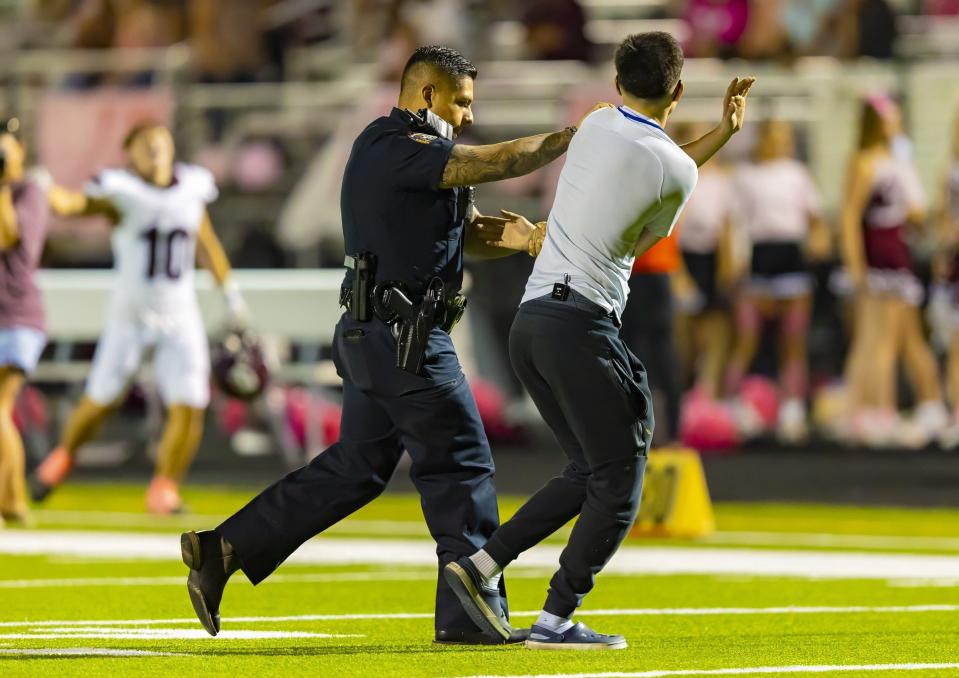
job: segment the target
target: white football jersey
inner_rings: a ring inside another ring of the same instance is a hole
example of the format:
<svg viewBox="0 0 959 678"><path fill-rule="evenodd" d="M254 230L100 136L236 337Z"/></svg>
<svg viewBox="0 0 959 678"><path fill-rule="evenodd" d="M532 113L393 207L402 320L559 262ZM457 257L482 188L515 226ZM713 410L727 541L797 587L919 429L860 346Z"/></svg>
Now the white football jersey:
<svg viewBox="0 0 959 678"><path fill-rule="evenodd" d="M139 315L149 312L166 315L194 308L197 302L194 286L196 241L206 206L217 198L218 193L211 173L203 167L179 163L174 166L173 183L168 187L158 187L144 180L131 171L120 169L104 170L85 186L85 193L91 197L109 200L119 213L120 221L113 230L111 240L114 259L115 283L113 299L114 310Z"/></svg>

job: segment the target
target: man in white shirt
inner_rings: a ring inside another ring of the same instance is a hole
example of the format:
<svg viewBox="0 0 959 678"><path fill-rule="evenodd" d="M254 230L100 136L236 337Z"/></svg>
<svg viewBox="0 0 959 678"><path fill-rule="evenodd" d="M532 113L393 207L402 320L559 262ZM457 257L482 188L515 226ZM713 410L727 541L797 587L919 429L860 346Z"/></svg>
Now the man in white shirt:
<svg viewBox="0 0 959 678"><path fill-rule="evenodd" d="M510 333L510 355L515 370L570 460L563 473L547 483L507 522L501 525L478 553L448 564L444 574L466 610L477 625L506 637L508 632L483 602L483 590L497 586L502 567L579 515L552 581L544 609L531 631L527 647L534 649L620 649L627 646L624 637L597 633L570 618L626 535L639 509L643 476L654 423L646 370L619 338L619 319L625 307L633 259L669 234L697 181L697 166L709 159L742 126L746 95L754 79L734 79L725 95L723 121L704 137L680 148L662 129L682 94L682 49L670 34L654 32L628 36L616 51L616 86L623 98L622 106L603 108L586 117L570 146L548 223L548 233Z"/></svg>

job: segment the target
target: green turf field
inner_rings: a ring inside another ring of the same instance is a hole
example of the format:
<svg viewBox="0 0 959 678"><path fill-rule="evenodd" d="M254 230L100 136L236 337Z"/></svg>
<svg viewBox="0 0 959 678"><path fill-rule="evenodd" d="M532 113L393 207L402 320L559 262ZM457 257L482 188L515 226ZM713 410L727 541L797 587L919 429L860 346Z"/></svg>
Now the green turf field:
<svg viewBox="0 0 959 678"><path fill-rule="evenodd" d="M178 562L178 531L210 526L249 497L250 492L201 487L184 494L195 515L160 520L141 514L141 486L74 485L65 488L37 513L37 530L0 530L0 676L143 675L475 676L480 675L739 675L844 671L841 675L959 675L959 510L849 509L821 506L717 505L718 534L704 542L628 542L588 599L579 618L599 630L626 634L631 647L621 652L577 653L534 652L520 647L486 649L433 647L431 612L435 569L429 565L431 548L415 496L388 495L305 548L269 580L255 589L239 574L230 583L223 606L223 634L210 639L195 621L185 590L185 567ZM529 623L541 603L560 538L507 573L515 624ZM516 508L515 498L502 501L504 515Z"/></svg>

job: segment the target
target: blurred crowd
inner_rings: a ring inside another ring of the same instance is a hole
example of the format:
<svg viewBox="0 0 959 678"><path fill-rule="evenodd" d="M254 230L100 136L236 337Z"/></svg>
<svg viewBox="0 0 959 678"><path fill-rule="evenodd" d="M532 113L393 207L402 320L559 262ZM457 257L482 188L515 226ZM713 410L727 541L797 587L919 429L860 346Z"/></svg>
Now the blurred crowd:
<svg viewBox="0 0 959 678"><path fill-rule="evenodd" d="M776 118L751 125L749 157L718 158L703 168L697 190L673 236L637 263L623 334L648 365L657 400L658 444L675 441L718 450L770 435L792 445L819 435L862 445L959 446L959 343L953 335L959 321L953 286L959 275L950 259L959 237L959 127L952 162L934 195L923 194L896 102L878 93L862 103L859 144L839 210L825 210L808 167L806 130ZM392 106L398 73L415 46L439 42L459 49L477 62L518 59L567 60L603 65L624 30L662 28L681 36L687 56L783 63L810 56L885 60L898 58L904 16L945 23L959 19L959 0L668 0L627 3L582 0L32 0L5 34L16 49L81 48L85 50L187 47L189 79L196 83L229 84L272 83L291 80L290 53L301 46L347 49L345 69L372 65L382 84L325 127L279 114L256 120L231 137L226 114L212 105L205 112L204 144L181 144L189 158L211 168L224 190L213 221L230 225L223 240L238 266L340 265L338 214L339 177L351 142L364 124ZM104 109L128 111L111 124L122 125L156 102L128 92L158 94L156 69L75 72L58 85L64 100L44 102L37 146L46 164L64 155L89 156L116 143L107 139ZM530 263L516 258L473 266L472 314L479 388L488 389L489 399L521 405L524 398L500 354ZM102 265L110 261L105 235L91 252L75 238L62 245L55 228L44 261L49 265ZM548 208L550 175L505 184L495 196ZM175 104L160 98L161 120L178 124ZM702 132L698 125L678 125L670 132L681 141ZM100 94L100 103L89 105L72 94ZM223 204L237 205L232 219L219 219ZM80 181L51 167L58 181Z"/></svg>
<svg viewBox="0 0 959 678"><path fill-rule="evenodd" d="M186 43L192 50L195 76L201 81L236 82L283 79L286 49L343 38L361 55L382 60L388 73L417 44L446 43L479 60L494 58L500 46L490 31L498 22L511 22L521 28L519 57L542 60L595 60L610 56L589 29L589 9L606 5L598 0L353 0L349 2L318 0L33 0L15 37L19 47L144 48ZM614 3L620 19L676 20L688 56L781 60L812 55L852 58L863 56L885 59L895 56L898 14L943 18L959 15L958 0L664 0L660 2Z"/></svg>

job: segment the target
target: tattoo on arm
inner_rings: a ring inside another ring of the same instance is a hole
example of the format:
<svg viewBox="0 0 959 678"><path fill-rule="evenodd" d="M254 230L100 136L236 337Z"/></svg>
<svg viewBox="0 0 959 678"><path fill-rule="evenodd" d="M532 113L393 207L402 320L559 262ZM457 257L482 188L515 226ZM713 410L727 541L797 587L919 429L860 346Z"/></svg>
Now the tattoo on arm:
<svg viewBox="0 0 959 678"><path fill-rule="evenodd" d="M577 128L569 127L562 131L523 138L498 144L478 146L454 145L443 173L440 188L449 188L483 183L522 176L547 164L565 152Z"/></svg>

